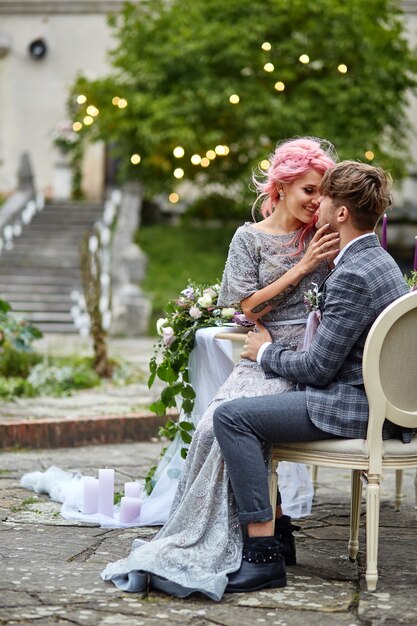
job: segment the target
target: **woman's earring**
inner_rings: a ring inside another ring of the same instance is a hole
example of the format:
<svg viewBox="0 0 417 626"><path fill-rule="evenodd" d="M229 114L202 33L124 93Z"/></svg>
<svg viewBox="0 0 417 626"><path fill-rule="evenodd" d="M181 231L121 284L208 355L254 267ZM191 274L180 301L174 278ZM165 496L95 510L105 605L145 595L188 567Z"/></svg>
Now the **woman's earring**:
<svg viewBox="0 0 417 626"><path fill-rule="evenodd" d="M285 194L282 190L281 192L280 190L279 195L280 200L283 200L285 198Z"/></svg>

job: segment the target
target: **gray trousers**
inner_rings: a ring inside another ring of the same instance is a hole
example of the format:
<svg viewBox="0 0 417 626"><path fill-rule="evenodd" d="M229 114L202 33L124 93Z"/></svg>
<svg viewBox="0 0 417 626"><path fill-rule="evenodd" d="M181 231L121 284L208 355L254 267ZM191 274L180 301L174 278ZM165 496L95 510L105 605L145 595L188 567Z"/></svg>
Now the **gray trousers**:
<svg viewBox="0 0 417 626"><path fill-rule="evenodd" d="M336 437L335 435L322 431L312 423L307 412L306 393L294 391L280 394L238 399L227 402L217 407L213 415L214 432L221 448L226 464L239 513L239 518L242 524L272 520L272 508L270 504L268 484L268 469L265 463L263 448L265 442L271 444L312 441Z"/></svg>

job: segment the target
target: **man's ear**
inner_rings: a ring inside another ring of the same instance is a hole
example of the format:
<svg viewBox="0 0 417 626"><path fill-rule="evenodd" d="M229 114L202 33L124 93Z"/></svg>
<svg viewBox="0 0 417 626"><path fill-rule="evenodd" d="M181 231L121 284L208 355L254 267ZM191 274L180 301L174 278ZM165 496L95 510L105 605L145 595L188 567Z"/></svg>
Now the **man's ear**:
<svg viewBox="0 0 417 626"><path fill-rule="evenodd" d="M349 219L350 215L349 209L344 205L342 205L336 209L336 217L338 222L340 223L344 223Z"/></svg>

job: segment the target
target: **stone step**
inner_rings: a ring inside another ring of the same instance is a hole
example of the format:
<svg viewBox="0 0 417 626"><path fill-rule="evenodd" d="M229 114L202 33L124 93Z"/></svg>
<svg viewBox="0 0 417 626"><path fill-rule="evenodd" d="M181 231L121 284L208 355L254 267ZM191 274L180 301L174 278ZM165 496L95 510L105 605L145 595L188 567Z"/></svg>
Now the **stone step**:
<svg viewBox="0 0 417 626"><path fill-rule="evenodd" d="M80 282L80 274L79 269L74 269L70 271L58 268L55 267L54 271L51 270L48 276L41 276L36 268L28 267L23 271L16 272L15 270L8 272L0 264L0 281L5 282L10 282L19 283L23 283L32 281L35 283L45 283L50 281L55 282L59 282L60 279L72 279L73 281Z"/></svg>
<svg viewBox="0 0 417 626"><path fill-rule="evenodd" d="M45 322L50 323L57 323L72 324L72 315L68 312L47 312L49 313L35 311L28 313L27 317L33 322L37 324Z"/></svg>
<svg viewBox="0 0 417 626"><path fill-rule="evenodd" d="M28 285L33 288L36 285L59 285L63 284L68 285L80 285L80 271L65 272L63 271L51 273L47 276L39 275L36 268L26 268L25 272L19 275L3 272L3 268L0 268L0 285L13 288L22 285Z"/></svg>
<svg viewBox="0 0 417 626"><path fill-rule="evenodd" d="M13 313L19 313L31 314L37 312L45 314L46 311L48 314L62 313L60 312L68 313L73 303L69 298L68 298L59 302L49 302L40 300L26 301L17 301L12 299L8 299L8 303L11 305Z"/></svg>
<svg viewBox="0 0 417 626"><path fill-rule="evenodd" d="M34 240L31 245L27 242L15 242L12 250L7 250L0 256L0 262L6 261L26 255L34 259L38 258L40 259L52 257L61 257L69 255L75 258L79 258L79 251L77 245L60 245L55 242L52 245L40 246Z"/></svg>
<svg viewBox="0 0 417 626"><path fill-rule="evenodd" d="M36 322L35 326L45 334L52 333L52 334L56 333L69 334L79 334L77 329L73 324L57 323L51 323L46 321L44 322Z"/></svg>
<svg viewBox="0 0 417 626"><path fill-rule="evenodd" d="M50 259L46 258L42 259L31 259L22 257L20 258L16 258L12 264L2 264L5 268L8 267L11 269L16 270L19 268L27 268L34 271L51 270L70 270L75 273L79 272L79 262L76 260L63 258L59 259Z"/></svg>
<svg viewBox="0 0 417 626"><path fill-rule="evenodd" d="M69 220L55 219L52 215L49 217L45 216L44 220L39 220L33 219L32 224L22 227L22 232L29 229L38 230L46 229L47 231L52 230L53 227L57 225L65 227L69 227L77 231L87 230L91 228L99 218L101 216L97 216L97 219L91 218L93 219L85 218L86 219Z"/></svg>
<svg viewBox="0 0 417 626"><path fill-rule="evenodd" d="M73 303L73 302L69 293L63 290L62 293L52 292L40 293L38 287L35 291L32 286L32 292L26 293L20 290L15 292L11 291L8 296L7 300L13 309L20 306L24 307L28 303L40 301L46 305L49 303L51 307L59 304L65 302L68 309ZM0 291L2 291L1 287Z"/></svg>

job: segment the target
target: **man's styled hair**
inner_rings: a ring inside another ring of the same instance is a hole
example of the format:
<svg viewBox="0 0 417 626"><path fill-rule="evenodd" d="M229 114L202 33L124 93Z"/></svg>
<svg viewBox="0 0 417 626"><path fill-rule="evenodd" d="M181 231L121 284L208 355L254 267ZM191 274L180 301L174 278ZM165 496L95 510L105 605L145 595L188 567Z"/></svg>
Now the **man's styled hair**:
<svg viewBox="0 0 417 626"><path fill-rule="evenodd" d="M347 160L339 163L325 173L320 186L321 194L330 197L334 207L346 206L350 212L353 226L359 230L373 229L381 216L392 204L393 199L391 194L392 182L391 176L381 168L362 163Z"/></svg>

